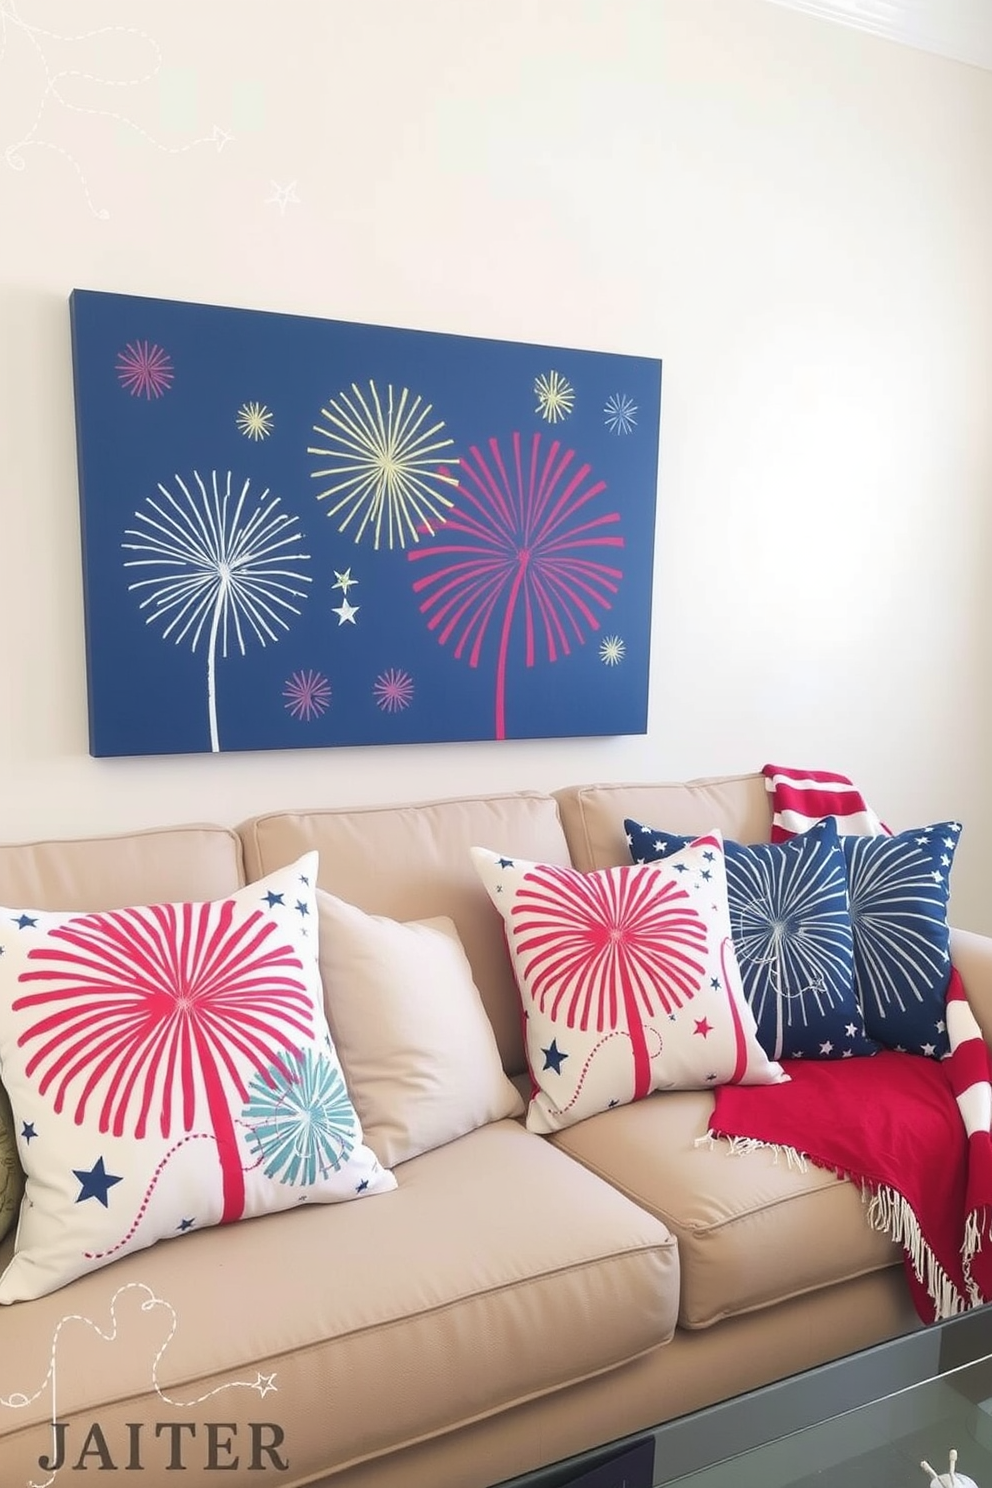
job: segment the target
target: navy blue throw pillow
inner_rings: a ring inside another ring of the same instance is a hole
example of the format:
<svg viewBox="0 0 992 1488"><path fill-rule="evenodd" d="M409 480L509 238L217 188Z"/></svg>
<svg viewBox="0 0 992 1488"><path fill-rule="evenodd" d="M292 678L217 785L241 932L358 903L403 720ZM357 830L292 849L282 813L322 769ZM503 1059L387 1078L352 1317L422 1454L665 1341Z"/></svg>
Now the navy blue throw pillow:
<svg viewBox="0 0 992 1488"><path fill-rule="evenodd" d="M728 898L732 934L745 992L756 1020L759 1043L771 1058L835 1059L874 1054L879 1046L867 1036L854 978L854 950L845 858L834 818L825 818L807 832L782 843L745 845L725 840ZM634 863L657 861L684 847L693 838L660 831L627 819L624 826Z"/></svg>
<svg viewBox="0 0 992 1488"><path fill-rule="evenodd" d="M947 919L950 873L961 830L959 822L944 822L890 836L843 836L842 841L847 864L854 943L856 985L864 1012L867 1033L887 1047L939 1058L950 1052L945 1019L945 998L951 970L950 935Z"/></svg>

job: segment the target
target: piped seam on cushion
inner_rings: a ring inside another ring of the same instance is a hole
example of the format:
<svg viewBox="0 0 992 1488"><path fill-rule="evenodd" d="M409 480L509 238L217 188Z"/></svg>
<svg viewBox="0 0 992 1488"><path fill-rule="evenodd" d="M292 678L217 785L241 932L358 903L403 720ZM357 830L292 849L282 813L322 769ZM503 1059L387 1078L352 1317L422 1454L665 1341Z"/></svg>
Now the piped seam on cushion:
<svg viewBox="0 0 992 1488"><path fill-rule="evenodd" d="M235 1360L200 1374L182 1374L169 1384L170 1392L187 1392L200 1389L217 1381L228 1382L230 1376L265 1365L278 1366L282 1360L294 1360L346 1340L403 1327L421 1320L438 1317L469 1302L482 1301L552 1279L560 1275L576 1274L601 1267L604 1261L623 1260L656 1254L665 1261L674 1251L677 1259L677 1246L673 1236L669 1242L652 1242L636 1247L631 1246L561 1268L554 1268L482 1289L471 1290L433 1305L352 1327L329 1337L315 1338L308 1342L289 1345L261 1356L254 1355ZM87 1401L71 1410L92 1413L137 1401L157 1399L151 1392L138 1393L121 1392ZM678 1322L673 1320L664 1337L648 1347L616 1361L605 1368L613 1368L672 1340ZM37 1419L23 1430L36 1430L39 1424Z"/></svg>
<svg viewBox="0 0 992 1488"><path fill-rule="evenodd" d="M834 1192L835 1185L812 1184L793 1194L783 1195L724 1218L706 1223L692 1223L677 1218L610 1174L607 1170L575 1153L571 1148L555 1143L567 1155L666 1226L677 1240L679 1233L697 1235L719 1232L729 1226L801 1200ZM834 1175L837 1182L856 1188L848 1179Z"/></svg>
<svg viewBox="0 0 992 1488"><path fill-rule="evenodd" d="M800 1298L837 1288L844 1288L851 1282L901 1266L901 1258L897 1253L891 1262L880 1262L846 1273L843 1277L799 1288L772 1299L757 1300L751 1304L730 1310L726 1308L698 1320L694 1319L680 1308L677 1327L690 1331L703 1331L723 1321L745 1316L754 1313L766 1312L770 1309Z"/></svg>

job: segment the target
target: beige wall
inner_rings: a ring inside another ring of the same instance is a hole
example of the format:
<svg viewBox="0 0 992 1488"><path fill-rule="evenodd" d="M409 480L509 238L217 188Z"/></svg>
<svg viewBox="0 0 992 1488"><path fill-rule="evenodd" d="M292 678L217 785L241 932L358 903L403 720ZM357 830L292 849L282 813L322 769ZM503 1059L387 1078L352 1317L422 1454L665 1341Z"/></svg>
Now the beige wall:
<svg viewBox="0 0 992 1488"><path fill-rule="evenodd" d="M269 807L424 796L601 778L670 778L759 767L766 760L846 770L895 826L956 814L966 823L954 890L957 921L992 931L992 894L986 895L992 653L987 575L992 554L992 75L757 0L257 0L19 0L20 26L6 16L0 61L0 629L0 836L8 839L203 818L231 821ZM665 367L650 727L647 737L107 761L88 758L67 297L73 285L663 357ZM70 41L61 38L109 25L138 28ZM280 211L273 188L294 183L293 200Z"/></svg>

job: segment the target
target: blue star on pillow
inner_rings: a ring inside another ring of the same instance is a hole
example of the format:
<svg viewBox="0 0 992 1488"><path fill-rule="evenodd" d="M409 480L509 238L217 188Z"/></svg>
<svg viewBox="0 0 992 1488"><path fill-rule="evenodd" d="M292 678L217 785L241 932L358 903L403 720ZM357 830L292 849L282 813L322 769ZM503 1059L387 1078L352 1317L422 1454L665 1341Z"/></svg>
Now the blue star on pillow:
<svg viewBox="0 0 992 1488"><path fill-rule="evenodd" d="M950 873L961 830L959 822L944 822L892 836L844 836L842 840L847 864L854 943L855 976L869 1035L888 1047L939 1058L950 1052L945 1020L945 1001L951 966L947 912Z"/></svg>
<svg viewBox="0 0 992 1488"><path fill-rule="evenodd" d="M854 950L845 858L834 818L826 818L808 831L783 843L746 845L725 841L728 898L732 934L746 995L757 1024L759 1044L772 1059L803 1057L829 1060L877 1053L877 1043L867 1035L854 977ZM624 824L633 862L657 861L681 849L692 839L646 827L628 818Z"/></svg>

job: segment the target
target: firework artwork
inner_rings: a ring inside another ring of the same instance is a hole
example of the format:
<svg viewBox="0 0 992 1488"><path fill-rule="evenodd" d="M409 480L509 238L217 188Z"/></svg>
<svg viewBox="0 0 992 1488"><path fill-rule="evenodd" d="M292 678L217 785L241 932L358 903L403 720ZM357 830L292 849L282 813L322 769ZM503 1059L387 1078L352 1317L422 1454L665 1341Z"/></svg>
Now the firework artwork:
<svg viewBox="0 0 992 1488"><path fill-rule="evenodd" d="M629 734L646 732L662 368L658 359L80 290L70 297L81 515L91 754L104 756Z"/></svg>

